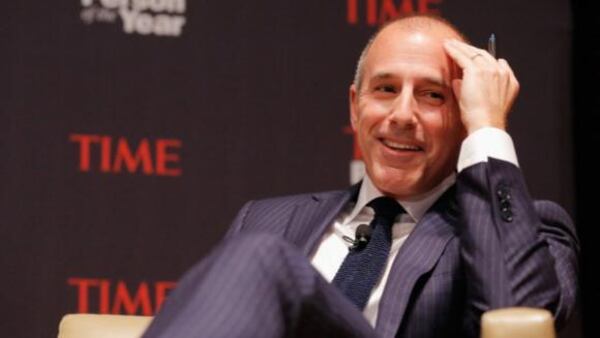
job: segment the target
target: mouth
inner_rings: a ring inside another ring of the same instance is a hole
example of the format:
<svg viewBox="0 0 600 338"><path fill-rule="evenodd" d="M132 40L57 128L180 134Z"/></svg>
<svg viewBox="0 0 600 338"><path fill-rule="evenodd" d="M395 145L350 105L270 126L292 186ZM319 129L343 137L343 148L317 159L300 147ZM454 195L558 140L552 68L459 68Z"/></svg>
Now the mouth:
<svg viewBox="0 0 600 338"><path fill-rule="evenodd" d="M399 152L421 152L425 150L420 146L412 143L396 142L387 139L381 138L380 141L385 147L394 151Z"/></svg>

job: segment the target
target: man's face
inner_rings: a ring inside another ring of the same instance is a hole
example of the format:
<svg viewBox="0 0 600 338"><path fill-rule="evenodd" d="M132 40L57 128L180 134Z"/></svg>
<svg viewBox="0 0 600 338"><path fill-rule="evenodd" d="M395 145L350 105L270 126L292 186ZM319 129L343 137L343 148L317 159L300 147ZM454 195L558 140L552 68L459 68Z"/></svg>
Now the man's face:
<svg viewBox="0 0 600 338"><path fill-rule="evenodd" d="M451 84L457 72L443 48L443 38L457 38L444 27L432 27L418 31L406 29L397 25L390 25L381 32L371 46L364 64L361 89L351 86L350 93L351 119L352 125L357 134L367 171L375 186L388 195L405 199L417 198L437 185L454 170L461 142L465 135Z"/></svg>

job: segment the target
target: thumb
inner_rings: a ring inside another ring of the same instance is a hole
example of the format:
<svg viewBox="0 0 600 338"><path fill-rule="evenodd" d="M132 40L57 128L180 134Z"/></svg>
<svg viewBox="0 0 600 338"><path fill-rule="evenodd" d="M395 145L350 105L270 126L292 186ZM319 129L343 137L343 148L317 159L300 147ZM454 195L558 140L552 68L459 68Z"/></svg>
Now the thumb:
<svg viewBox="0 0 600 338"><path fill-rule="evenodd" d="M459 102L461 97L461 90L462 80L460 79L455 79L453 80L452 81L452 87L456 101Z"/></svg>

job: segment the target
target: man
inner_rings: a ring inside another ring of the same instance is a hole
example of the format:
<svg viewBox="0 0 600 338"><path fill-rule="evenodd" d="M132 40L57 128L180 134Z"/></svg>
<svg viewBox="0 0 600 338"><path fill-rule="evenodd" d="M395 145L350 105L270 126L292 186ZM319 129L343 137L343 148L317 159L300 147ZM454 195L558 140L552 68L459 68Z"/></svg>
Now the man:
<svg viewBox="0 0 600 338"><path fill-rule="evenodd" d="M572 312L575 298L578 244L568 216L560 207L550 202L534 202L529 198L509 134L505 133L507 115L520 87L508 63L466 43L461 34L450 24L439 18L415 16L400 19L386 26L369 42L359 61L355 80L350 89L350 118L364 156L367 175L359 186L343 191L285 197L246 203L233 224L225 242L185 276L150 328L146 336L275 337L279 336L370 337L478 337L479 318L485 310L509 306L536 306L552 311L559 329ZM371 223L359 230L360 223Z"/></svg>

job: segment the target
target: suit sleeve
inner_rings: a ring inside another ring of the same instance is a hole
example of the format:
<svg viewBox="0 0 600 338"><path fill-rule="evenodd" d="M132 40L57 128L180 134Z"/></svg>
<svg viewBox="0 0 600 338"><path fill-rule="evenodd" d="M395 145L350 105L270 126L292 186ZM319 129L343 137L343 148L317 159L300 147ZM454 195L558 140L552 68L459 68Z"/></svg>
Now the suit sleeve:
<svg viewBox="0 0 600 338"><path fill-rule="evenodd" d="M468 331L477 332L481 313L491 309L513 306L541 307L553 312L558 330L562 327L573 311L576 297L578 242L572 222L566 212L557 204L550 202L533 202L529 195L522 173L516 166L508 162L489 158L487 163L480 163L462 170L457 178L457 193L461 216L461 252L467 280L467 314L466 323Z"/></svg>

